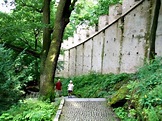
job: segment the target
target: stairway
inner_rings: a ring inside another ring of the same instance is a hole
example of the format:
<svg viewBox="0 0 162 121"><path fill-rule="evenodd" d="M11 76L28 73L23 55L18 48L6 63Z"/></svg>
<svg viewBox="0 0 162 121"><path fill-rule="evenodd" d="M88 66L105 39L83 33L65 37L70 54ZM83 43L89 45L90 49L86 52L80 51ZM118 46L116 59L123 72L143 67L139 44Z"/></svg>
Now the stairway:
<svg viewBox="0 0 162 121"><path fill-rule="evenodd" d="M102 98L65 98L65 102L62 111L61 116L59 121L118 121L118 120L110 108L106 106L106 99Z"/></svg>

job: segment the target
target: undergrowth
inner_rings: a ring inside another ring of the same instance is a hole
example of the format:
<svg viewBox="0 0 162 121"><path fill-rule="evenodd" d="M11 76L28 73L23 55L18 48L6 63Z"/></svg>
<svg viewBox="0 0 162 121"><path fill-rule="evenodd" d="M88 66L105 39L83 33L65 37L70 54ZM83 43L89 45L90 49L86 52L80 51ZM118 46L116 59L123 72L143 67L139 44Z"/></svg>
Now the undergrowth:
<svg viewBox="0 0 162 121"><path fill-rule="evenodd" d="M23 101L20 101L18 104L14 105L8 110L4 112L3 113L0 117L0 121L51 121L53 117L54 116L55 116L57 110L60 102L60 100L57 100L57 101L53 103L47 102L43 102L39 100L33 98L33 99L30 98Z"/></svg>
<svg viewBox="0 0 162 121"><path fill-rule="evenodd" d="M115 88L114 85L119 82L121 81L126 84L130 77L130 74L127 74L125 73L117 75L113 74L105 74L105 75L97 73L91 73L88 75L84 75L70 78L66 79L62 79L63 87L63 94L66 95L67 95L67 86L69 82L69 80L73 80L74 86L74 93L72 93L78 97L86 98L86 97L90 98L97 97L106 97L110 95L114 92ZM119 87L117 88L116 86L117 90Z"/></svg>

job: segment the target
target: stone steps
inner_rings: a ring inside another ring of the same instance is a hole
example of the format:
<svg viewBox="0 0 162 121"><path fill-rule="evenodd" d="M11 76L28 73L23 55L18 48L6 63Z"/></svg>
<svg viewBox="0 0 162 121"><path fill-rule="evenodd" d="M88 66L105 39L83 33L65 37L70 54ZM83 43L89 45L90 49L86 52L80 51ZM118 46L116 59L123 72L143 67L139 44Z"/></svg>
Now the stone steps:
<svg viewBox="0 0 162 121"><path fill-rule="evenodd" d="M106 106L106 100L103 98L65 98L65 102L62 111L59 121L117 121L117 119L116 117L110 108Z"/></svg>

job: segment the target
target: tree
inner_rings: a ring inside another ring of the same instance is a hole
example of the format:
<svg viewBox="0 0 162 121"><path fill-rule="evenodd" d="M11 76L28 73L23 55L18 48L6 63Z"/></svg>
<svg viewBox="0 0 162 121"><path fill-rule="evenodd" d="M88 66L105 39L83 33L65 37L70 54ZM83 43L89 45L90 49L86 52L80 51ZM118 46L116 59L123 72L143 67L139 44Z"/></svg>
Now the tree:
<svg viewBox="0 0 162 121"><path fill-rule="evenodd" d="M159 15L161 4L161 0L156 0L155 3L155 8L153 10L154 14L153 12L153 18L150 34L150 48L149 59L154 59L156 54L155 51L155 47L156 33L158 21Z"/></svg>
<svg viewBox="0 0 162 121"><path fill-rule="evenodd" d="M50 99L52 101L54 98L54 80L57 63L58 58L60 53L60 49L63 37L63 34L66 26L69 22L69 20L71 13L74 8L75 4L78 1L76 0L72 0L74 1L68 0L60 0L59 5L58 4L56 15L54 24L54 28L52 40L50 44L50 46L45 63L44 67L43 72L40 77L40 94L43 98L44 99Z"/></svg>
<svg viewBox="0 0 162 121"><path fill-rule="evenodd" d="M42 20L41 10L42 6L42 3L37 1L26 0L25 2L21 0L19 0L16 4L16 9L14 9L12 13L8 13L8 14L0 12L0 47L1 51L0 54L1 66L0 73L2 78L0 79L1 83L0 85L0 89L3 93L0 94L1 100L0 102L4 102L3 104L4 109L17 101L22 97L22 88L26 82L30 81L34 81L38 79L39 73L39 66L38 66L42 45L41 47L42 33L42 28L43 28L41 20ZM11 49L6 49L6 48L10 48ZM13 50L15 51L10 51Z"/></svg>
<svg viewBox="0 0 162 121"><path fill-rule="evenodd" d="M51 0L44 0L43 13L43 21L44 25L43 32L43 45L41 55L41 59L40 72L40 76L43 72L43 68L44 69L45 62L49 49L51 41L51 37L50 26L50 4Z"/></svg>
<svg viewBox="0 0 162 121"><path fill-rule="evenodd" d="M72 33L76 28L77 24L81 24L85 21L91 21L88 23L95 23L97 17L93 21L91 16L96 16L99 14L100 8L95 11L96 5L91 1L81 0L77 3L77 7L75 4L78 0L61 0L58 6L57 15L54 17L51 15L55 15L51 12L55 12L55 5L51 2L55 2L55 0L44 0L44 3L42 3L42 0L35 1L27 0L24 3L24 0L18 0L16 4L16 8L10 16L4 15L4 19L0 20L2 26L0 29L0 36L1 34L0 42L5 44L5 46L14 50L18 52L22 51L28 55L25 56L31 55L35 57L35 60L41 58L40 81L40 93L41 95L52 99L54 93L53 92L54 80L56 68L58 57L60 53L60 48L65 27L69 22L70 17L75 5L77 9L73 13L71 20L72 30L69 31ZM38 62L36 63L34 68L38 68ZM51 24L51 19L52 21L55 17L55 22L52 22L54 25ZM102 2L107 2L104 0L99 0ZM52 33L53 37L50 37ZM43 19L42 18L42 12L43 14ZM43 39L43 45L42 42L42 37ZM67 34L68 36L72 34ZM50 29L54 27L54 29ZM40 70L36 69L34 70ZM118 1L120 0L115 0ZM105 5L107 4L102 4Z"/></svg>
<svg viewBox="0 0 162 121"><path fill-rule="evenodd" d="M51 0L44 0L44 5L42 10L42 4L41 0L39 2L37 1L33 2L35 1L26 0L26 1L21 0L16 3L17 4L16 9L13 10L13 13L9 14L6 14L0 13L1 17L0 22L2 26L2 28L0 28L0 33L1 37L0 39L0 43L4 44L4 46L10 48L19 53L23 52L27 54L26 56L30 56L31 55L37 58L34 59L34 60L41 57L42 64L41 65L41 75L43 75L45 71L44 71L46 59L48 54L51 42L51 35L53 31L53 38L60 41L59 47L61 46L60 43L61 44L63 33L64 30L66 25L68 24L70 15L72 10L74 9L74 7L76 0L72 1L74 2L68 1L64 1L62 2L66 4L65 5L59 8L63 8L62 13L60 12L62 15L60 20L62 19L61 23L58 24L63 28L59 30L56 29L55 29L54 33L52 28L51 30L51 26L50 19L52 18L51 11L52 13L55 6L50 3L55 2ZM54 67L52 69L53 73L55 71L57 62L55 62ZM61 31L58 38L56 37L57 35L55 34L59 31ZM41 41L42 39L42 29L43 31L43 47ZM60 49L56 52L57 54L57 58L60 51ZM58 16L55 23L59 22ZM54 75L50 78L53 82ZM43 13L43 25L42 22L42 11ZM48 82L49 81L45 81L45 83ZM57 60L56 58L55 61Z"/></svg>
<svg viewBox="0 0 162 121"><path fill-rule="evenodd" d="M25 48L25 52L30 56L31 55L37 58L40 58L41 43L40 41L42 37L41 30L42 32L41 13L41 9L42 5L39 1L39 5L37 2L25 1L25 2L20 0L16 2L16 9L14 9L12 13L4 14L6 13L0 13L1 18L0 21L1 26L0 31L0 44L3 44L5 47L10 48L16 51L17 52L22 52Z"/></svg>

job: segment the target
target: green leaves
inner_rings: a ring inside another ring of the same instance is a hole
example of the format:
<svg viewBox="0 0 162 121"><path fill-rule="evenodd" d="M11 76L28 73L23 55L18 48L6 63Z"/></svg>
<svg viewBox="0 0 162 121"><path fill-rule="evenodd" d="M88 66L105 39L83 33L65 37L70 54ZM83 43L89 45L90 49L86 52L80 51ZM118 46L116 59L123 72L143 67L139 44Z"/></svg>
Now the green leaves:
<svg viewBox="0 0 162 121"><path fill-rule="evenodd" d="M35 99L28 99L21 102L17 105L12 106L12 108L11 108L0 116L0 120L7 121L27 121L25 120L32 121L49 121L53 119L51 118L55 115L59 105L60 101L61 100L58 100L54 103L53 104L45 102L40 101Z"/></svg>
<svg viewBox="0 0 162 121"><path fill-rule="evenodd" d="M37 38L38 47L41 47L41 42L42 34L40 34L41 29L43 28L42 21L42 14L36 10L41 10L42 8L42 2L41 0L33 1L25 1L19 0L21 1L16 1L16 7L12 14L6 14L0 13L1 18L0 19L1 29L0 27L1 43L9 43L16 46L21 47L35 49L35 39Z"/></svg>
<svg viewBox="0 0 162 121"><path fill-rule="evenodd" d="M64 37L64 39L67 39L68 37L73 36L73 34L76 29L78 25L86 24L90 26L93 26L98 24L98 19L100 15L108 15L109 13L108 9L110 5L118 3L121 3L121 0L99 0L97 3L92 0L84 1L86 0L79 0L76 5L75 9L72 13L71 17L70 18L70 22L66 29Z"/></svg>
<svg viewBox="0 0 162 121"><path fill-rule="evenodd" d="M72 79L75 86L74 89L74 94L83 97L92 97L90 98L97 97L106 97L111 94L112 94L114 85L119 82L121 81L125 81L129 78L129 74L121 74L117 75L113 74L106 74L104 75L96 73L89 73L91 74L79 76L71 78ZM63 87L64 85L63 91L64 95L67 95L67 91L66 89L70 79L65 79L63 82Z"/></svg>
<svg viewBox="0 0 162 121"><path fill-rule="evenodd" d="M4 48L1 44L0 47L0 66L1 64L0 71L0 103L0 113L1 115L1 111L4 110L17 101L19 101L18 100L22 94L21 90L22 86L24 83L30 81L32 78L32 80L36 80L37 75L35 67L35 65L37 62L35 59L35 58L28 56L23 52L18 54L9 49L4 49Z"/></svg>

